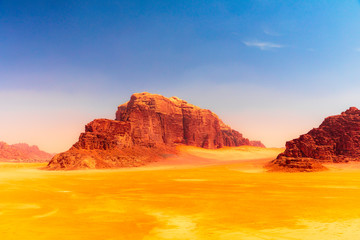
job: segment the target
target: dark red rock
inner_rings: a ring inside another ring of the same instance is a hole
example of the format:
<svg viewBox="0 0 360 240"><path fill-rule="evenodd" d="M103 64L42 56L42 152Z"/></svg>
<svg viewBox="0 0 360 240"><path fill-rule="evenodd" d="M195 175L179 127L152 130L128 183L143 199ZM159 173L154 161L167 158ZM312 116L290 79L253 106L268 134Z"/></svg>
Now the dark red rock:
<svg viewBox="0 0 360 240"><path fill-rule="evenodd" d="M176 152L174 146L181 144L213 149L229 146L251 145L264 146L259 142L251 142L241 134L223 123L217 116L209 110L200 108L176 97L167 98L161 95L145 93L137 93L132 95L130 101L119 106L116 115L116 120L97 119L86 125L85 132L81 134L78 142L68 151L55 156L48 165L49 169L106 168L116 167L139 166L155 160L163 154Z"/></svg>
<svg viewBox="0 0 360 240"><path fill-rule="evenodd" d="M53 155L40 150L37 146L29 146L28 144L22 143L10 145L5 143L6 142L0 142L0 161L5 161L26 162L46 162L50 160L53 156Z"/></svg>
<svg viewBox="0 0 360 240"><path fill-rule="evenodd" d="M321 163L333 163L353 161L360 161L360 110L354 107L352 107L339 115L327 117L319 127L313 129L306 134L302 135L299 138L286 142L286 150L282 153L270 164L270 168L283 169L291 169L302 171L313 171L325 169L324 168Z"/></svg>

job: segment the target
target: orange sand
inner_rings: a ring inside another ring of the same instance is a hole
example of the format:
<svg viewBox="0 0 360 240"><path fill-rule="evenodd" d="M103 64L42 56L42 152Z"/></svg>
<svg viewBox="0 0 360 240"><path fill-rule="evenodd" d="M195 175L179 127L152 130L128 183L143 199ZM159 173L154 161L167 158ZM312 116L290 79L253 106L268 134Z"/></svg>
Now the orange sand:
<svg viewBox="0 0 360 240"><path fill-rule="evenodd" d="M13 239L56 239L72 240L77 239L122 239L126 240L139 239L149 240L178 239L243 240L256 239L292 239L329 239L333 240L358 239L360 235L360 208L358 203L360 198L360 167L348 168L340 165L330 166L330 171L314 173L268 173L263 171L262 164L275 157L283 149L262 149L251 147L241 147L236 149L214 150L206 150L194 148L183 148L184 154L179 157L169 157L166 163L155 163L150 166L132 169L73 171L45 171L36 169L42 164L0 164L0 240ZM196 162L191 166L189 158Z"/></svg>

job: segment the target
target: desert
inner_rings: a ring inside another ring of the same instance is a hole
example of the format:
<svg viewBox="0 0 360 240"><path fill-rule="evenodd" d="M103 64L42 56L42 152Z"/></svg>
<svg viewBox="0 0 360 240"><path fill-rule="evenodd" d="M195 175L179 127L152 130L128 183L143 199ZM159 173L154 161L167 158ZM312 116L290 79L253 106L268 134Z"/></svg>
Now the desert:
<svg viewBox="0 0 360 240"><path fill-rule="evenodd" d="M259 141L251 141L238 132L232 129L210 110L202 109L176 97L167 98L161 95L144 92L132 94L129 102L119 105L115 120L105 119L96 119L87 124L78 141L67 151L56 155L44 162L19 157L24 148L47 157L52 156L26 144L14 145L3 144L3 153L7 153L7 158L17 157L16 162L10 160L0 163L0 211L1 219L0 232L3 239L151 239L155 240L176 239L200 240L205 239L297 239L301 240L328 239L354 239L359 233L357 199L360 195L360 165L357 160L358 148L359 110L353 106L339 115L327 117L320 127L287 143L285 148L267 148Z"/></svg>
<svg viewBox="0 0 360 240"><path fill-rule="evenodd" d="M360 239L360 94L360 0L342 1L211 0L207 1L181 0L93 0L89 1L69 0L0 0L0 240L355 240Z"/></svg>
<svg viewBox="0 0 360 240"><path fill-rule="evenodd" d="M0 230L2 239L158 239L299 239L356 239L359 233L357 200L360 196L360 166L355 164L351 167L347 164L327 165L329 170L324 172L294 173L267 172L262 166L285 149L267 149L247 146L225 149L204 149L185 146L182 150L182 155L169 157L165 163L158 162L151 165L134 168L64 171L45 171L40 169L47 165L43 163L0 163L0 191L1 221Z"/></svg>

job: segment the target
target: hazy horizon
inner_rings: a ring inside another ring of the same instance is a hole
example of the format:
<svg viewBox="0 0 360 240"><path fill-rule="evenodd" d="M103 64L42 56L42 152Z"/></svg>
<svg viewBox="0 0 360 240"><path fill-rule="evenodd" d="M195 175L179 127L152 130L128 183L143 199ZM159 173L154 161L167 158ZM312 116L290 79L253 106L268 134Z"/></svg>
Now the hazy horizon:
<svg viewBox="0 0 360 240"><path fill-rule="evenodd" d="M0 28L2 33L0 43L0 107L2 114L0 120L0 140L11 144L21 142L39 146L43 150L54 153L67 150L76 142L85 125L96 118L114 119L117 106L129 100L132 93L144 91L163 95L167 97L176 96L200 107L209 109L215 113L227 124L251 140L260 140L268 147L284 147L286 141L293 139L319 125L326 116L339 114L352 106L360 107L359 83L360 43L360 1L305 1L297 2L264 0L244 1L92 1L88 2L68 1L6 1L0 1Z"/></svg>

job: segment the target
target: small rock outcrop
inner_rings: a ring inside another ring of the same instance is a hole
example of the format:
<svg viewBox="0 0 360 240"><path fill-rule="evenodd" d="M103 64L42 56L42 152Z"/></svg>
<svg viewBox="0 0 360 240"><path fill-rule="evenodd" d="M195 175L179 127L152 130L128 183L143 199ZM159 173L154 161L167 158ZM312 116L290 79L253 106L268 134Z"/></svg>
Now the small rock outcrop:
<svg viewBox="0 0 360 240"><path fill-rule="evenodd" d="M229 146L251 145L265 147L262 143L257 141L252 142L222 122L217 115L206 109L202 109L176 97L167 98L161 95L146 93L137 93L132 95L130 101L118 107L115 120L97 119L86 125L85 132L80 135L79 140L67 152L56 155L50 162L48 166L49 169L107 168L141 166L167 154L176 152L175 146L181 144L213 149Z"/></svg>
<svg viewBox="0 0 360 240"><path fill-rule="evenodd" d="M0 142L0 161L24 162L46 162L50 160L53 156L53 155L40 150L37 146L29 146L28 144L22 143L10 145L4 142Z"/></svg>
<svg viewBox="0 0 360 240"><path fill-rule="evenodd" d="M339 115L327 117L318 128L314 128L306 134L302 135L299 138L286 142L286 150L282 153L267 166L272 170L297 171L317 171L326 169L321 163L334 163L354 161L360 161L360 110L354 107L352 107Z"/></svg>

